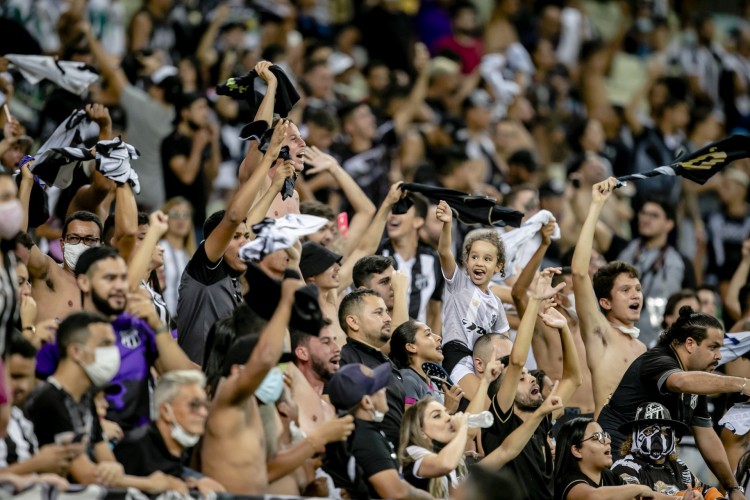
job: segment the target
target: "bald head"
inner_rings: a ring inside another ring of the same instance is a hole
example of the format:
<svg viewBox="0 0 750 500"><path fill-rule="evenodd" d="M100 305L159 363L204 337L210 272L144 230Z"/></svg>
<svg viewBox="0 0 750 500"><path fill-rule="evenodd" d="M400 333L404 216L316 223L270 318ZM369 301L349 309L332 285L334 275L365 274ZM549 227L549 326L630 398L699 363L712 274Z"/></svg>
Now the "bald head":
<svg viewBox="0 0 750 500"><path fill-rule="evenodd" d="M473 353L475 372L478 374L483 373L486 366L491 360L494 349L495 355L495 359L499 360L505 356L510 355L512 349L513 343L505 334L491 333L480 337L475 343Z"/></svg>

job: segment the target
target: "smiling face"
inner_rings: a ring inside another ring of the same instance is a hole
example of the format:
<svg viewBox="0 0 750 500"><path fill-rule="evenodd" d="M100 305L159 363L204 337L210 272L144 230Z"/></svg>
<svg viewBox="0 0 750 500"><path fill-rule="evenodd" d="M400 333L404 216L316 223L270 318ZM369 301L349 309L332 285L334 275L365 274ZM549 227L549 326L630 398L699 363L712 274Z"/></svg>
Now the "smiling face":
<svg viewBox="0 0 750 500"><path fill-rule="evenodd" d="M447 444L456 436L457 430L451 422L452 418L443 405L436 401L431 401L425 408L421 416L422 422L422 430L428 438L442 444Z"/></svg>
<svg viewBox="0 0 750 500"><path fill-rule="evenodd" d="M293 160L295 169L299 174L304 168L304 163L302 156L306 148L306 144L295 124L290 122L283 141L282 142L282 147L287 146L292 160Z"/></svg>
<svg viewBox="0 0 750 500"><path fill-rule="evenodd" d="M472 245L468 252L466 265L468 274L473 283L481 289L486 292L489 284L493 276L502 270L502 265L499 261L497 247L488 241L480 240L476 240Z"/></svg>
<svg viewBox="0 0 750 500"><path fill-rule="evenodd" d="M688 351L690 355L688 359L687 366L688 370L695 371L706 371L711 372L715 370L721 358L721 354L720 349L724 342L724 334L722 330L718 328L707 328L706 334L706 338L699 343L689 337L685 343L685 347Z"/></svg>
<svg viewBox="0 0 750 500"><path fill-rule="evenodd" d="M616 278L610 294L611 299L599 299L599 304L605 312L605 316L611 321L629 325L636 322L640 319L641 311L643 303L643 296L640 281L636 278L631 277L626 273L621 273Z"/></svg>
<svg viewBox="0 0 750 500"><path fill-rule="evenodd" d="M326 291L338 288L340 283L339 276L339 272L342 266L337 262L336 262L324 271L324 272L312 277L307 280L311 283L315 283L319 287L321 291Z"/></svg>
<svg viewBox="0 0 750 500"><path fill-rule="evenodd" d="M414 205L404 214L397 215L393 214L389 215L387 222L386 229L389 238L393 240L397 240L406 236L412 235L416 235L418 230L425 224L425 220L421 217L417 217Z"/></svg>

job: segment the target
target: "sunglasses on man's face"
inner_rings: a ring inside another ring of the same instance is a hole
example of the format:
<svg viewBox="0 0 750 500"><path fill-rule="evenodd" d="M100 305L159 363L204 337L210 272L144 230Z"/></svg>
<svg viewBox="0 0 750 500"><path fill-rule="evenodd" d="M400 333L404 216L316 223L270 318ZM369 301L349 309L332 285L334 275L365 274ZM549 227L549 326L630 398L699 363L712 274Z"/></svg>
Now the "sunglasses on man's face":
<svg viewBox="0 0 750 500"><path fill-rule="evenodd" d="M610 439L610 434L607 432L595 432L589 437L581 440L581 444L584 442L591 440L595 440L601 443L601 444L605 444L606 440Z"/></svg>

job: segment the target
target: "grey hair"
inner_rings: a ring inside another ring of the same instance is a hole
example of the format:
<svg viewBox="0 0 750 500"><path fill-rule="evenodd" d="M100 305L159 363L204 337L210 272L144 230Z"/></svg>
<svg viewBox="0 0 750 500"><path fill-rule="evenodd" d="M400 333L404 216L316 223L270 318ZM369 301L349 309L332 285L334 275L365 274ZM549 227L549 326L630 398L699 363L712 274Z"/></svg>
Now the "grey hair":
<svg viewBox="0 0 750 500"><path fill-rule="evenodd" d="M206 379L203 373L197 370L174 370L166 373L160 377L156 385L153 396L155 408L159 408L162 404L171 402L179 391L183 386L196 384L203 388L206 384Z"/></svg>

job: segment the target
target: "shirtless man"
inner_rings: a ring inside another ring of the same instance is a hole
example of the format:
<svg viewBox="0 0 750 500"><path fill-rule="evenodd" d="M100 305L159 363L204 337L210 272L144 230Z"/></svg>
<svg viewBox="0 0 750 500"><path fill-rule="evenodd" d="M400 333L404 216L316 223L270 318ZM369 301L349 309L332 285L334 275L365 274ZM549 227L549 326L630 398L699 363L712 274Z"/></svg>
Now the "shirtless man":
<svg viewBox="0 0 750 500"><path fill-rule="evenodd" d="M321 329L317 337L296 331L292 331L292 352L295 358L293 364L288 371L292 377L293 396L298 408L299 426L303 432L310 433L322 422L332 419L335 415L335 410L323 396L324 385L339 368L341 350L336 340L336 335L332 325L327 325Z"/></svg>
<svg viewBox="0 0 750 500"><path fill-rule="evenodd" d="M598 270L592 280L589 276L589 268L595 229L604 204L611 195L617 181L611 177L605 181L595 184L592 189L592 201L577 243L572 262L573 289L581 336L585 345L586 357L591 374L596 417L618 385L623 375L634 359L646 351L645 345L637 339L639 333L634 323L639 320L643 302L643 296L637 270L630 265L617 261L609 263Z"/></svg>
<svg viewBox="0 0 750 500"><path fill-rule="evenodd" d="M586 349L580 334L577 316L572 308L567 294L572 292L572 276L564 273L553 278L553 285L557 286L563 280L567 285L559 291L554 299L556 304L555 308L565 319L571 332L581 367L582 383L568 401L567 407L578 409L580 414L593 415L595 409L592 385L592 378L586 360ZM537 319L532 344L535 359L539 368L544 370L552 380L559 380L562 376L563 365L561 340L558 331L547 326L541 319ZM541 229L542 242L540 246L518 277L513 286L511 294L518 313L522 317L525 312L529 299L527 293L531 286L534 276L542 261L545 254L551 243L551 238L556 222L552 220Z"/></svg>
<svg viewBox="0 0 750 500"><path fill-rule="evenodd" d="M274 314L261 333L244 366L239 359L248 355L248 346L242 337L234 343L225 361L224 376L219 383L209 411L201 454L203 473L221 483L230 494L255 495L264 493L269 483L266 462L266 441L258 405L254 394L268 373L277 363L281 356L286 329L289 323L295 291L305 285L301 281L288 279L282 283L282 295Z"/></svg>
<svg viewBox="0 0 750 500"><path fill-rule="evenodd" d="M267 85L267 90L255 116L255 121L265 121L268 128L274 128L274 115L275 95L278 85L277 78L270 70L272 63L265 61L260 61L254 69ZM291 159L294 164L295 176L299 176L304 168L303 157L306 145L296 125L290 122L281 147L288 146ZM295 189L292 197L283 200L281 194L276 194L267 213L267 217L279 218L289 213L299 213L299 194ZM241 183L247 180L255 168L260 168L260 159L263 154L259 151L257 142L253 141L239 169L239 179ZM268 171L255 202L259 202L263 194L269 190L275 170L279 165L283 164L283 160L279 160Z"/></svg>

